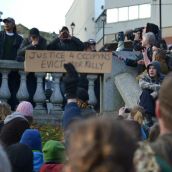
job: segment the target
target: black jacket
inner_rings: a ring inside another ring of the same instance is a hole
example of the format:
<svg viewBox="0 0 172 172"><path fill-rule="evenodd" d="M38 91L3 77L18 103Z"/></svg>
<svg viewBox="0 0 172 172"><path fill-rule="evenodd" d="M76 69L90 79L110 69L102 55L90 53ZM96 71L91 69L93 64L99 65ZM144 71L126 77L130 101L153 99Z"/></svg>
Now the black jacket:
<svg viewBox="0 0 172 172"><path fill-rule="evenodd" d="M5 31L1 31L0 34L0 59L9 60L16 60L17 53L17 49L18 50L23 39L21 36L16 33L14 33L15 38L13 44L13 46L11 50L11 57L8 58L10 59L4 59L3 56L4 50L3 48L6 36L6 35Z"/></svg>
<svg viewBox="0 0 172 172"><path fill-rule="evenodd" d="M21 45L19 51L18 49L17 60L20 61L24 61L25 51L28 50L46 50L47 43L46 39L41 36L39 37L39 41L37 45L33 46L30 39L28 38L24 39Z"/></svg>
<svg viewBox="0 0 172 172"><path fill-rule="evenodd" d="M84 45L82 41L81 41L77 38L73 36L72 37L72 38L68 40L62 40L58 38L55 39L50 43L49 44L47 47L48 50L55 50L59 51L57 50L64 51L83 51L84 49Z"/></svg>

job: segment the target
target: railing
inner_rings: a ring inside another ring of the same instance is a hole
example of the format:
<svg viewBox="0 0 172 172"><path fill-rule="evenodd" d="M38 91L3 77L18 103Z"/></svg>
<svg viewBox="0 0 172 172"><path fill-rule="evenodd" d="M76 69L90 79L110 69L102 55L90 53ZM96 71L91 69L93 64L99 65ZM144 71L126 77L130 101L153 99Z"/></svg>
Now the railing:
<svg viewBox="0 0 172 172"><path fill-rule="evenodd" d="M135 104L138 99L138 96L140 91L138 87L135 79L136 73L136 68L126 66L123 61L119 60L112 56L112 72L108 74L104 74L102 79L102 75L100 78L100 114L104 113L108 114L108 112L111 114L118 110L121 106L125 104L131 106ZM37 80L37 87L33 99L36 105L34 109L34 116L38 118L38 119L42 119L46 116L51 116L50 120L56 120L61 119L63 111L62 110L62 106L63 98L60 89L60 79L63 74L61 73L51 73L54 83L54 88L52 94L50 98L50 106L46 107L42 105L45 104L46 100L45 92L43 88L43 80L46 74L44 73L35 73ZM17 94L17 98L19 101L27 100L29 96L26 83L26 79L27 73L24 72L24 66L22 62L11 61L7 60L0 60L0 71L2 75L2 82L0 88L0 101L7 101L10 97L10 93L8 85L8 73L13 70L18 70L20 77L20 85ZM94 81L97 79L98 75L91 75L87 75L89 83L89 87L88 91L89 95L89 103L94 106L97 102L94 90ZM132 82L128 82L129 78L132 78ZM123 73L128 73L127 75ZM131 94L134 92L136 94ZM45 122L47 119L45 117ZM54 116L54 118L51 117ZM134 87L133 85L134 82Z"/></svg>
<svg viewBox="0 0 172 172"><path fill-rule="evenodd" d="M62 77L62 73L53 73L51 74L53 79L53 89L54 87L52 94L50 98L51 108L49 109L43 105L47 102L46 101L45 91L43 87L43 79L45 78L46 74L47 73L41 73L37 72L39 73L35 73L35 75L37 79L36 90L34 95L33 98L34 103L36 104L34 108L34 115L37 116L46 115L48 114L57 116L60 120L62 113L62 108L63 98L60 89L60 78ZM24 64L21 62L14 61L8 60L0 60L0 71L2 75L2 80L0 88L0 100L5 102L9 99L11 95L8 84L8 76L9 72L13 70L17 70L20 76L20 85L17 93L16 96L19 101L20 102L24 100L28 100L29 96L26 79L27 74L24 70ZM88 91L89 97L89 104L94 105L95 105L97 101L96 98L94 90L94 81L96 80L97 76L98 75L87 75L87 76L89 83L89 87Z"/></svg>

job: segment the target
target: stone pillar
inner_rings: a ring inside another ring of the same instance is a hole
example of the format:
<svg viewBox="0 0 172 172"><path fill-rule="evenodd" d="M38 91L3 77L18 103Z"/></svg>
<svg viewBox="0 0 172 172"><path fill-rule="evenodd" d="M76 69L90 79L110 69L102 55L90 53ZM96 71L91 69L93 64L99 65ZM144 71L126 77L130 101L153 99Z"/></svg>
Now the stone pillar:
<svg viewBox="0 0 172 172"><path fill-rule="evenodd" d="M33 98L33 99L36 104L36 105L34 109L34 114L39 115L46 115L47 112L45 107L42 105L44 104L46 99L43 87L43 77L45 77L45 73L35 73L35 75L37 78L37 86L35 94Z"/></svg>
<svg viewBox="0 0 172 172"><path fill-rule="evenodd" d="M17 93L17 97L20 102L24 100L27 100L29 98L29 94L27 88L26 79L27 73L23 71L19 71L20 77L20 85L19 89Z"/></svg>
<svg viewBox="0 0 172 172"><path fill-rule="evenodd" d="M0 89L0 100L3 101L7 102L7 101L11 96L10 91L8 85L8 75L9 71L7 70L1 70L2 74L2 81Z"/></svg>
<svg viewBox="0 0 172 172"><path fill-rule="evenodd" d="M52 94L50 98L50 100L53 105L53 107L50 113L54 115L56 115L60 112L62 111L61 105L62 106L63 99L60 89L60 79L62 75L61 73L52 73L52 76L54 80L54 89Z"/></svg>
<svg viewBox="0 0 172 172"><path fill-rule="evenodd" d="M88 93L89 95L89 103L88 101L89 104L94 106L95 104L96 106L97 101L94 90L94 81L96 80L97 76L98 75L87 75L87 76L89 83Z"/></svg>

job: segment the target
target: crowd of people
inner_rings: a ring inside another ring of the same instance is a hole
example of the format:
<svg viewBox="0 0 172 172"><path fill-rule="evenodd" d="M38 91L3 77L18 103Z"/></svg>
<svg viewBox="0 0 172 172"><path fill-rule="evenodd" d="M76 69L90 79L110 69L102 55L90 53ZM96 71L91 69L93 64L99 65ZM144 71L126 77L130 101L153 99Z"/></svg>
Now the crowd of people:
<svg viewBox="0 0 172 172"><path fill-rule="evenodd" d="M172 96L172 77L166 57L166 53L164 43L161 39L159 33L159 28L155 24L149 23L142 30L134 33L134 37L132 50L141 51L143 58L137 62L138 76L138 83L142 89L142 93L138 104L130 108L123 107L119 109L119 114L112 117L97 116L96 110L88 104L89 97L88 92L88 81L85 74L79 74L71 63L64 64L64 68L67 73L62 77L61 86L61 91L66 101L63 114L62 125L64 135L64 139L62 142L58 140L48 140L43 146L41 136L39 130L33 128L32 124L34 120L33 115L34 104L33 98L36 88L36 79L33 72L27 76L27 84L29 95L30 96L28 101L17 102L16 95L19 85L20 78L17 71L12 71L8 76L9 87L12 93L11 98L8 103L0 102L0 171L5 172L106 172L168 172L172 171L172 106L171 102ZM42 36L37 28L32 28L29 32L28 38L24 39L17 34L14 19L8 18L3 20L4 24L4 31L0 31L0 59L11 60L24 61L25 50L47 50L80 51L96 51L96 43L92 38L84 43L76 37L70 35L68 28L65 25L60 31L58 37L48 44ZM118 51L125 50L123 45L124 37L120 36Z"/></svg>

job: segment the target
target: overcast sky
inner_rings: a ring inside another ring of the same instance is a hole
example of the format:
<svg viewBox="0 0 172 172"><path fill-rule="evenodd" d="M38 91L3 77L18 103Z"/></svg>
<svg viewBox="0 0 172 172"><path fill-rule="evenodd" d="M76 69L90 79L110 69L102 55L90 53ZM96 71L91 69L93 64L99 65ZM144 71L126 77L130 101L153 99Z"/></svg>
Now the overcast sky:
<svg viewBox="0 0 172 172"><path fill-rule="evenodd" d="M11 17L15 18L16 24L17 24L21 23L30 29L30 28L35 27L39 28L39 30L49 32L54 32L58 33L59 29L61 29L61 27L65 25L65 15L70 8L74 0L0 0L0 11L3 12L2 18Z"/></svg>

